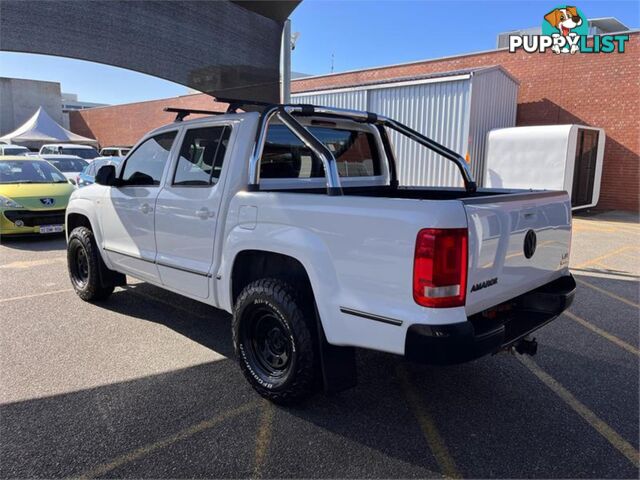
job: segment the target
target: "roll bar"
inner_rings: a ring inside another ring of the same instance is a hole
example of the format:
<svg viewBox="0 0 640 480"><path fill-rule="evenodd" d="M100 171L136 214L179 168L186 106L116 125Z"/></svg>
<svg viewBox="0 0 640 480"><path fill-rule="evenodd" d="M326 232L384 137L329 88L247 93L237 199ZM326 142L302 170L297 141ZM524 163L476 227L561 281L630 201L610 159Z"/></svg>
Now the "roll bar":
<svg viewBox="0 0 640 480"><path fill-rule="evenodd" d="M464 181L466 192L473 193L477 190L477 185L464 158L452 150L438 143L401 123L381 115L364 111L300 104L268 105L238 100L233 103L234 108L239 108L243 105L257 105L264 106L259 122L254 149L249 164L249 191L255 191L259 189L260 174L260 160L263 153L269 123L274 116L278 117L294 134L298 138L320 158L323 164L326 176L327 190L328 195L342 195L342 191L335 158L331 151L304 126L293 117L295 116L321 116L351 120L390 128L426 147L453 162L458 168ZM390 162L395 160L389 157Z"/></svg>
<svg viewBox="0 0 640 480"><path fill-rule="evenodd" d="M283 124L287 126L307 147L321 159L325 171L328 195L343 195L335 158L332 152L307 129L301 124L285 110L282 109L277 112L277 116Z"/></svg>

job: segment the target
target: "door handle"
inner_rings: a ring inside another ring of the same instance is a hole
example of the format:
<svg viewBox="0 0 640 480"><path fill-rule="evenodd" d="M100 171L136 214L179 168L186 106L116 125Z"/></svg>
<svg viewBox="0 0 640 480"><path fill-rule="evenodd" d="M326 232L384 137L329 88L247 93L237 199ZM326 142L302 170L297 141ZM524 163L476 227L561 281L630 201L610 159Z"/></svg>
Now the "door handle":
<svg viewBox="0 0 640 480"><path fill-rule="evenodd" d="M147 203L142 203L144 204L140 205L139 209L143 214L147 214L153 211L153 208Z"/></svg>
<svg viewBox="0 0 640 480"><path fill-rule="evenodd" d="M215 213L210 211L207 207L202 207L195 212L196 216L204 220L208 219L209 218L214 217Z"/></svg>

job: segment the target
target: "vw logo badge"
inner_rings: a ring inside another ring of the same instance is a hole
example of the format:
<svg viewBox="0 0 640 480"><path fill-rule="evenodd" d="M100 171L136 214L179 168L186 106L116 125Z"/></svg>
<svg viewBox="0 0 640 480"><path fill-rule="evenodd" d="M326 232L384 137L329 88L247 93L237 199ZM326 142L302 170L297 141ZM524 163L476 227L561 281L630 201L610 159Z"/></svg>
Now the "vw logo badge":
<svg viewBox="0 0 640 480"><path fill-rule="evenodd" d="M537 243L537 238L536 233L532 230L528 230L525 236L524 241L524 247L523 245L524 254L527 259L531 258L534 254L536 249Z"/></svg>
<svg viewBox="0 0 640 480"><path fill-rule="evenodd" d="M52 198L41 198L40 201L43 205L48 206L52 206L55 204L55 200Z"/></svg>

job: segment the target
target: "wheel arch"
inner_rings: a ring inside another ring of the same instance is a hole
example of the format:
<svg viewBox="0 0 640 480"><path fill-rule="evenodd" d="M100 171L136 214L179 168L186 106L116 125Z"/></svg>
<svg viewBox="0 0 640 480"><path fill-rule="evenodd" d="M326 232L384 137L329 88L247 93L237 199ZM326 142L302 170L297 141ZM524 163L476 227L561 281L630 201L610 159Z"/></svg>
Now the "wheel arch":
<svg viewBox="0 0 640 480"><path fill-rule="evenodd" d="M271 251L255 249L240 250L235 256L231 270L231 305L233 305L245 286L258 279L271 277L285 280L301 293L302 302L307 303L306 307L314 309L317 324L315 330L323 386L326 392L336 392L348 389L357 384L357 372L354 348L331 345L327 341L325 324L321 310L322 305L316 302L316 296L310 276L302 261L290 255Z"/></svg>
<svg viewBox="0 0 640 480"><path fill-rule="evenodd" d="M250 283L258 279L270 277L286 280L295 287L302 287L302 291L313 298L313 288L307 270L300 260L292 256L274 251L254 249L246 249L238 252L235 256L231 270L231 286L230 290L231 298L231 305L234 305L243 288Z"/></svg>
<svg viewBox="0 0 640 480"><path fill-rule="evenodd" d="M67 239L72 230L80 226L84 226L90 229L96 237L101 237L99 228L93 212L94 205L90 200L82 198L72 198L67 207L65 215L66 219L66 231Z"/></svg>
<svg viewBox="0 0 640 480"><path fill-rule="evenodd" d="M67 215L66 224L68 233L72 232L76 227L84 226L93 232L93 227L89 218L83 213L72 212Z"/></svg>
<svg viewBox="0 0 640 480"><path fill-rule="evenodd" d="M68 242L70 233L79 226L83 226L91 230L98 248L100 255L108 268L112 268L112 266L102 249L103 241L102 231L95 215L93 202L89 200L81 198L74 198L69 204L66 211L66 226L65 231Z"/></svg>

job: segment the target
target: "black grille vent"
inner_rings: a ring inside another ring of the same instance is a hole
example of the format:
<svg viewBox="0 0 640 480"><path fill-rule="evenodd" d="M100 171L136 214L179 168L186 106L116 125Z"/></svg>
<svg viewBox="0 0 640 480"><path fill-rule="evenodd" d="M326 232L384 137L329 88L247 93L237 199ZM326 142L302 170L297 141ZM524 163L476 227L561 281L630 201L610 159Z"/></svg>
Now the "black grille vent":
<svg viewBox="0 0 640 480"><path fill-rule="evenodd" d="M38 211L30 211L12 210L4 211L4 214L7 219L13 223L20 220L24 223L24 226L31 227L43 225L57 225L65 223L65 209L60 210Z"/></svg>

